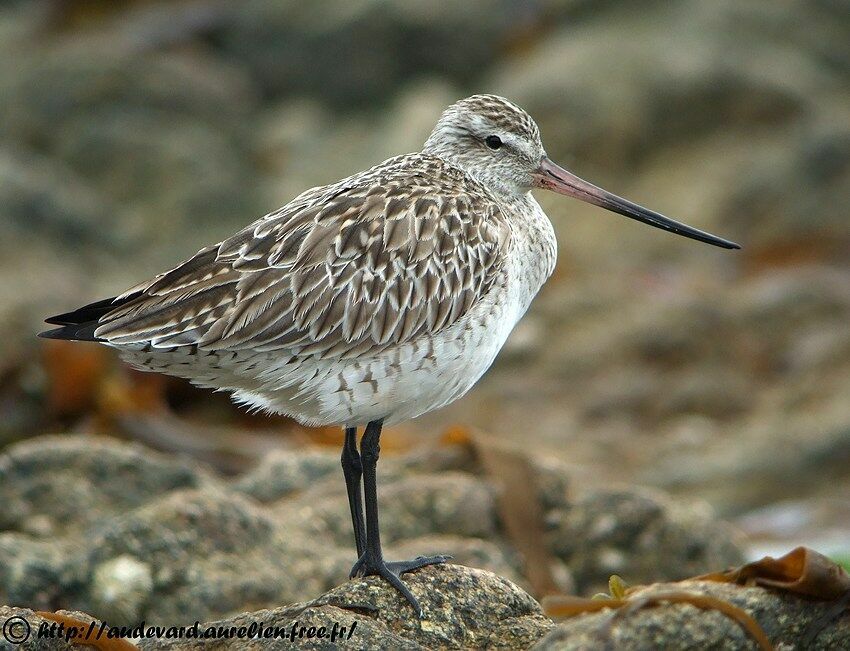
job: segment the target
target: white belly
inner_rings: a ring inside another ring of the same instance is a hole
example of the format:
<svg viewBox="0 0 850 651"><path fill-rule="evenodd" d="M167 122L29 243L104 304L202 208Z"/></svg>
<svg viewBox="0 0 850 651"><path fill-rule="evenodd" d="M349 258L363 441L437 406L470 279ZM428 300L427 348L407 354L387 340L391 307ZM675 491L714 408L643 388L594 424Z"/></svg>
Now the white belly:
<svg viewBox="0 0 850 651"><path fill-rule="evenodd" d="M334 411L342 410L347 417L343 422L350 425L361 424L377 418L383 418L390 424L410 419L454 401L469 391L491 365L519 317L515 304L506 303L496 304L492 299L482 302L465 318L429 340L408 344L388 356L379 358L368 364L366 374L373 380L369 382L355 382L360 371L346 368L343 372L353 390L342 396L329 393L320 394L320 401Z"/></svg>
<svg viewBox="0 0 850 651"><path fill-rule="evenodd" d="M519 317L518 303L511 301L496 302L494 296L481 301L467 316L435 336L416 340L383 352L373 357L354 360L334 360L322 359L304 360L295 365L283 363L267 354L246 358L244 364L251 367L255 378L260 367L259 381L251 388L238 388L234 393L235 400L288 415L307 425L335 425L360 426L382 417L387 424L404 421L445 405L465 394L491 365Z"/></svg>

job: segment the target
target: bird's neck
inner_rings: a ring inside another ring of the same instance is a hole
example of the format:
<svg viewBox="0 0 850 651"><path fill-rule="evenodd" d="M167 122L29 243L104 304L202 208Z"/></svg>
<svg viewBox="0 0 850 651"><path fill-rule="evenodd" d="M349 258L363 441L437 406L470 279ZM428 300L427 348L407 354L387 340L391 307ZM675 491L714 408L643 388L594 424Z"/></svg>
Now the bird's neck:
<svg viewBox="0 0 850 651"><path fill-rule="evenodd" d="M470 161L448 148L441 149L436 142L430 148L426 142L426 147L422 149L422 153L440 158L444 163L461 171L472 178L503 201L511 203L524 203L530 195L527 189L521 189L506 181L502 175L488 171L486 168L482 169L479 165L470 164Z"/></svg>

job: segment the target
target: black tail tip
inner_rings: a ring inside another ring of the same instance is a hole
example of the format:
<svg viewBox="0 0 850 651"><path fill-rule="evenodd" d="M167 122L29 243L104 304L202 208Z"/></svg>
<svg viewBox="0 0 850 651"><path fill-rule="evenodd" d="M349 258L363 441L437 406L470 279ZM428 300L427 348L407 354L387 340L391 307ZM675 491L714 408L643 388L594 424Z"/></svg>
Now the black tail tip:
<svg viewBox="0 0 850 651"><path fill-rule="evenodd" d="M38 337L46 339L101 342L105 340L101 338L95 337L94 332L97 327L97 323L92 323L88 324L71 324L38 333Z"/></svg>
<svg viewBox="0 0 850 651"><path fill-rule="evenodd" d="M94 333L103 317L115 308L138 296L138 292L120 299L114 297L103 299L69 312L49 317L44 322L61 327L39 333L38 337L50 339L104 342L103 338L95 337Z"/></svg>

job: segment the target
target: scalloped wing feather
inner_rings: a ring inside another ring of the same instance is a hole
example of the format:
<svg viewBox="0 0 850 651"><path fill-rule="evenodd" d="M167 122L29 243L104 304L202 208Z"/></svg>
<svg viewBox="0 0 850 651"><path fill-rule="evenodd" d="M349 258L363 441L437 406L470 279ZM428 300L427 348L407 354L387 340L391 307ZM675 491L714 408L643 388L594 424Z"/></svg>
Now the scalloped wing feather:
<svg viewBox="0 0 850 651"><path fill-rule="evenodd" d="M218 245L205 248L180 266L126 292L142 292L102 318L95 334L116 345L148 343L155 347L194 345L206 350L286 351L294 356L358 357L441 330L462 318L499 278L510 238L510 226L493 198L482 186L437 159L420 154L400 157L334 185L311 189Z"/></svg>

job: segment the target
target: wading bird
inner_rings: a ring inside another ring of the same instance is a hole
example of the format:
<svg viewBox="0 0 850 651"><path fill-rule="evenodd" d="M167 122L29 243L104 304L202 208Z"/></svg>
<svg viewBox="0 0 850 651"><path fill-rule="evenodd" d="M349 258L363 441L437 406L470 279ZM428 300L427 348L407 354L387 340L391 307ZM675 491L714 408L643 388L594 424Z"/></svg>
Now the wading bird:
<svg viewBox="0 0 850 651"><path fill-rule="evenodd" d="M669 219L590 184L553 163L545 153L536 123L526 112L508 100L492 95L475 95L446 108L420 152L398 156L335 183L310 189L222 242L204 248L179 266L121 294L46 320L60 327L41 334L50 338L101 342L118 350L123 359L139 369L181 376L200 386L231 391L236 402L290 416L306 425L341 425L345 432L342 460L358 557L350 576L379 575L392 584L422 617L421 606L400 578L403 573L448 560L443 555L385 562L379 535L376 469L382 425L401 422L445 405L464 395L490 366L508 336L555 267L556 240L552 225L530 191L539 187L570 196L671 232L724 248L740 248L736 244ZM358 453L357 433L365 425Z"/></svg>

